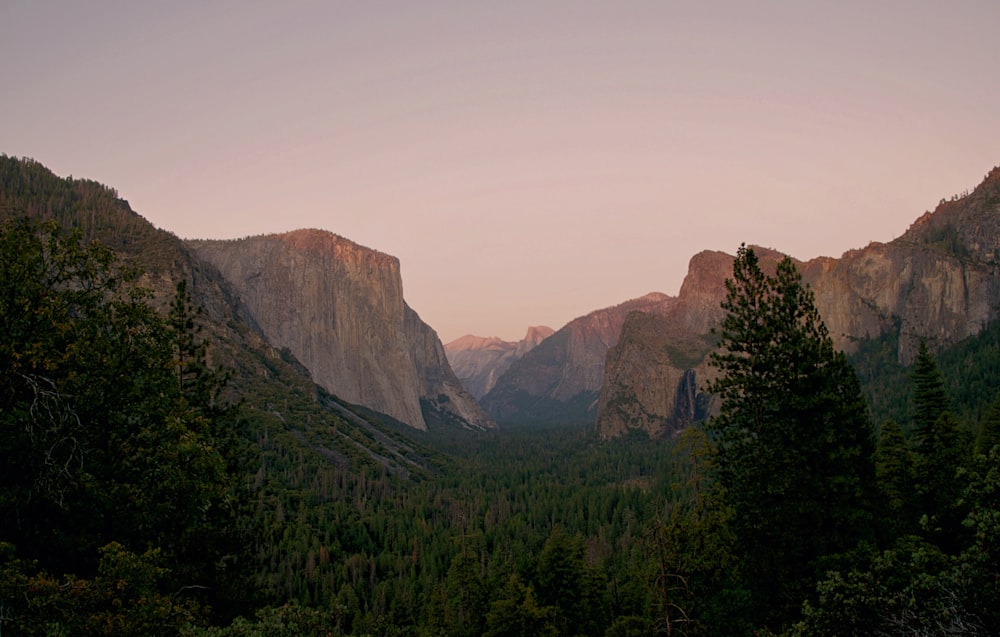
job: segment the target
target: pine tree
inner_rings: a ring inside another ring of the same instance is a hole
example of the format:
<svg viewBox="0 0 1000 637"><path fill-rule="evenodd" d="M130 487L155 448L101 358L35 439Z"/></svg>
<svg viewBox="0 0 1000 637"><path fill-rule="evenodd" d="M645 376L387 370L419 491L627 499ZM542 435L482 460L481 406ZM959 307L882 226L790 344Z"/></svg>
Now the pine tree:
<svg viewBox="0 0 1000 637"><path fill-rule="evenodd" d="M942 378L938 369L936 361L927 346L925 341L920 339L917 356L914 361L911 376L914 390L912 420L920 452L926 454L934 444L933 427L943 413L949 409L949 405Z"/></svg>
<svg viewBox="0 0 1000 637"><path fill-rule="evenodd" d="M978 436L976 440L976 451L977 455L989 456L990 453L994 446L1000 445L1000 393L999 393L983 418L980 427Z"/></svg>
<svg viewBox="0 0 1000 637"><path fill-rule="evenodd" d="M949 410L949 402L936 360L921 340L911 376L913 387L913 425L917 440L915 463L915 486L919 500L920 513L923 517L925 529L930 539L948 551L957 550L963 542L964 532L960 523L965 514L958 502L965 487L964 469L969 458L965 437L957 421Z"/></svg>
<svg viewBox="0 0 1000 637"><path fill-rule="evenodd" d="M753 594L759 622L776 629L796 617L803 601L814 588L814 577L822 559L844 553L871 537L874 478L872 427L856 376L843 353L836 351L807 288L790 258L782 259L774 276L765 275L753 250L742 246L737 254L723 307L727 313L721 326L721 351L711 358L720 375L708 388L721 399L719 414L708 423L716 445L716 474L734 515L732 519L744 577Z"/></svg>
<svg viewBox="0 0 1000 637"><path fill-rule="evenodd" d="M883 423L875 453L876 478L881 499L881 511L878 520L883 545L888 546L898 537L906 532L916 523L913 480L913 459L911 450L900 425L895 421L890 419Z"/></svg>
<svg viewBox="0 0 1000 637"><path fill-rule="evenodd" d="M217 608L225 594L221 580L237 581L216 566L244 555L235 524L245 493L238 489L237 475L209 415L189 408L171 372L174 364L170 330L163 318L146 302L149 293L136 287L111 251L97 244L82 245L79 233L66 234L55 224L21 219L0 221L0 517L13 523L0 525L0 542L14 542L20 555L31 558L49 572L94 575L100 548L115 540L133 554L155 548L169 573L165 586L190 591L210 587Z"/></svg>
<svg viewBox="0 0 1000 637"><path fill-rule="evenodd" d="M228 373L213 370L208 366L207 343L201 336L201 327L199 320L203 312L202 308L193 305L185 278L177 283L175 295L167 317L167 324L171 338L171 345L173 352L173 365L179 394L183 399L185 407L190 408L205 416L219 416L222 412L216 402L219 393L228 381Z"/></svg>

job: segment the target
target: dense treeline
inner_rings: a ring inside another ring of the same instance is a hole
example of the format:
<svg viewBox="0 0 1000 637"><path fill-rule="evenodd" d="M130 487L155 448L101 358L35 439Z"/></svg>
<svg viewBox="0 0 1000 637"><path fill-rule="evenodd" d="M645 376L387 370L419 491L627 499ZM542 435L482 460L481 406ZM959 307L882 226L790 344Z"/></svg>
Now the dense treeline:
<svg viewBox="0 0 1000 637"><path fill-rule="evenodd" d="M879 374L874 357L853 359L864 385L833 346L791 261L766 277L749 249L740 251L730 283L715 392L723 399L719 417L672 440L651 441L640 435L603 444L588 429L557 427L478 433L439 430L422 434L352 412L297 373L287 355L214 350L184 281L163 313L153 311L131 272L108 249L50 223L30 220L7 208L0 238L0 628L2 634L404 635L991 634L998 632L1000 502L997 497L1000 408L990 366L996 355L996 326L936 358L923 346L913 366ZM893 396L892 418L870 419L864 396ZM80 192L114 210L113 192L90 193L87 181ZM28 163L29 179L43 179L45 170ZM52 189L77 188L78 182L55 180Z"/></svg>
<svg viewBox="0 0 1000 637"><path fill-rule="evenodd" d="M974 431L983 417L1000 385L1000 322L993 322L984 326L980 333L938 351L937 361L949 396L953 413L965 431ZM876 422L893 419L908 431L913 387L908 381L909 368L899 361L900 338L914 338L901 335L898 326L879 337L863 341L857 353L851 356Z"/></svg>
<svg viewBox="0 0 1000 637"><path fill-rule="evenodd" d="M104 617L132 591L115 589L113 577L129 579L122 571L135 570L135 586L192 590L180 601L164 595L141 597L142 612L176 626L201 617L209 603L224 613L251 573L241 572L246 511L241 508L244 447L231 411L215 401L224 379L206 366L203 345L196 337L194 310L182 284L166 318L149 308L142 290L129 284L135 273L121 269L112 251L97 244L83 245L78 234L64 236L54 222L34 222L23 217L0 221L0 453L0 516L3 520L3 618L28 635L60 624L75 634L90 617Z"/></svg>
<svg viewBox="0 0 1000 637"><path fill-rule="evenodd" d="M646 603L630 575L642 566L639 548L643 530L662 502L672 457L639 440L603 447L586 434L542 430L509 439L497 434L463 438L446 449L452 458L428 450L429 443L445 448L449 434L412 443L390 429L351 427L332 415L336 402L318 391L311 410L271 410L218 404L226 375L209 367L198 314L181 283L167 316L157 314L108 249L62 233L55 224L10 215L3 223L4 334L2 515L15 523L4 526L0 621L6 634L39 634L64 631L74 634L170 633L220 622L270 602L260 625L297 613L325 629L352 635L398 629L416 634L429 626L471 635L483 632L494 600L512 607L492 620L497 626L537 607L540 622L566 633L589 622L600 632L625 610L640 614ZM366 447L337 444L342 437L364 439ZM374 463L361 447L392 461Z"/></svg>
<svg viewBox="0 0 1000 637"><path fill-rule="evenodd" d="M892 420L876 427L869 417L856 376L843 355L836 352L790 260L770 279L755 267L751 251L743 251L734 282L722 339L729 349L716 363L726 373L715 389L728 405L703 433L693 429L683 440L652 443L637 437L601 447L587 431L530 430L426 441L458 458L444 474L408 487L395 488L388 477L363 482L371 497L342 497L343 517L336 521L321 517L341 504L319 507L306 526L320 530L282 544L281 554L298 564L283 571L287 597L299 601L216 632L241 635L256 628L293 633L302 626L348 634L632 634L749 634L756 631L790 634L996 632L996 556L990 541L997 531L995 423L985 418L975 439L954 424L945 383L930 352L923 347L905 381L912 386L906 436ZM326 554L328 562L320 567L309 557Z"/></svg>

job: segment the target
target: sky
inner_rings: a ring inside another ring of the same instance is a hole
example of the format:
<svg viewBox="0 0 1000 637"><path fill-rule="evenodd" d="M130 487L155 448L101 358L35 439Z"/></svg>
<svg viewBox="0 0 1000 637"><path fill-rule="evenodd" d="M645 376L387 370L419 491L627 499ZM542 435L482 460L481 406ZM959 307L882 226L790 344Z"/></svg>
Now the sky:
<svg viewBox="0 0 1000 637"><path fill-rule="evenodd" d="M232 238L318 227L400 258L405 299L446 343L468 333L517 341L531 324L559 328L575 317L654 291L677 295L691 256L705 249L734 252L742 242L776 248L804 260L896 238L922 213L976 184L1000 161L1000 1L611 1L188 2L0 0L0 153L36 159L59 175L92 179L113 187L147 220L184 238Z"/></svg>

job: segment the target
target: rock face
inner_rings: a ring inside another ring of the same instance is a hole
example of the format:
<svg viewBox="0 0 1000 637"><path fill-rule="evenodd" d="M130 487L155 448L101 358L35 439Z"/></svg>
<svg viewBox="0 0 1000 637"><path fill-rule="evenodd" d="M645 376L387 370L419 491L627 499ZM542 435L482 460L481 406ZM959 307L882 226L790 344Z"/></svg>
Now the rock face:
<svg viewBox="0 0 1000 637"><path fill-rule="evenodd" d="M911 360L920 338L939 348L978 333L985 324L1000 317L1000 168L993 170L973 193L941 203L934 212L921 216L904 235L887 244L874 243L862 249L846 252L840 259L820 258L797 264L805 281L815 293L816 305L837 347L851 353L861 341L897 329L900 335L898 356L903 363ZM669 435L705 414L710 398L691 389L702 385L712 371L706 361L715 344L710 329L721 322L726 278L731 275L732 257L721 253L702 253L694 257L676 303L662 316L633 315L625 322L618 345L609 352L598 410L597 429L601 438L612 438L637 429L655 437ZM765 269L772 269L782 255L768 249L754 248Z"/></svg>
<svg viewBox="0 0 1000 637"><path fill-rule="evenodd" d="M426 429L422 400L433 410L442 409L469 427L484 428L494 425L452 374L437 336L404 302L398 260L325 231L301 230L283 234L254 237L235 241L192 241L188 243L201 258L215 266L233 287L268 340L278 348L287 348L311 373L314 381L341 399L377 411L419 429Z"/></svg>
<svg viewBox="0 0 1000 637"><path fill-rule="evenodd" d="M912 359L919 338L925 338L931 346L947 345L979 332L986 323L996 318L1000 300L1000 173L1000 167L987 175L986 180L969 195L940 204L934 212L923 215L900 237L887 244L874 243L863 249L847 252L838 260L813 260L803 265L803 277L815 289L818 306L835 341L848 352L854 349L856 339L875 335L897 327L900 331L900 359L906 362Z"/></svg>
<svg viewBox="0 0 1000 637"><path fill-rule="evenodd" d="M533 349L546 338L554 333L554 329L544 326L529 327L524 339L516 342L504 341L496 337L482 337L471 335L464 336L444 345L445 352L455 374L466 388L479 400L493 388L500 376L517 360Z"/></svg>
<svg viewBox="0 0 1000 637"><path fill-rule="evenodd" d="M488 413L500 423L522 424L544 422L593 422L603 375L607 349L617 343L625 317L636 309L661 315L673 304L674 298L658 293L652 293L610 308L598 310L570 322L512 364L500 377L493 388L482 398L481 403Z"/></svg>
<svg viewBox="0 0 1000 637"><path fill-rule="evenodd" d="M682 429L705 416L710 406L710 397L699 391L698 384L711 376L712 370L707 363L708 354L715 349L717 337L710 331L722 321L724 314L720 304L726 295L725 280L731 275L733 256L721 252L704 251L691 258L687 274L675 302L661 316L636 311L626 318L618 344L608 352L597 412L597 430L602 439L615 438L633 430L642 431L652 437L663 436ZM754 248L764 270L773 272L782 255L772 250Z"/></svg>
<svg viewBox="0 0 1000 637"><path fill-rule="evenodd" d="M456 376L448 362L445 350L436 332L420 319L419 315L409 307L404 305L406 335L410 342L417 376L420 381L420 403L425 420L465 428L483 429L494 428L495 424L465 388Z"/></svg>

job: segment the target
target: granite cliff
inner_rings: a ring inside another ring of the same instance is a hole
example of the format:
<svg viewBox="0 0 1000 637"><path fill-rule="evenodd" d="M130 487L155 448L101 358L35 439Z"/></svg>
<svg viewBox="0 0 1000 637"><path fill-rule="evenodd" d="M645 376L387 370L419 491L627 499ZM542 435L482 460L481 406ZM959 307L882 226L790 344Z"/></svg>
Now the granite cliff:
<svg viewBox="0 0 1000 637"><path fill-rule="evenodd" d="M227 370L230 379L221 397L224 402L240 401L241 432L235 434L259 445L265 453L317 463L344 476L376 467L405 479L414 475L427 476L438 471L427 452L386 428L367 410L343 402L316 385L307 369L286 349L275 347L264 334L232 285L214 266L198 256L189 244L166 230L158 229L135 211L111 188L87 179L60 178L35 160L11 158L0 153L0 221L29 219L54 221L66 229L77 231L85 242L96 241L112 249L124 263L142 273L137 283L149 291L148 303L166 314L174 299L179 281L185 281L188 293L199 310L196 321L199 337L207 341L209 365ZM449 421L467 427L466 421L451 417ZM422 333L418 325L408 333ZM273 471L271 463L260 471ZM472 413L483 414L476 406Z"/></svg>
<svg viewBox="0 0 1000 637"><path fill-rule="evenodd" d="M486 428L494 425L459 383L448 365L440 342L435 334L404 301L398 259L364 247L326 231L300 230L291 232L230 241L199 240L187 242L199 257L219 270L233 288L267 339L277 347L286 349L308 369L315 382L344 401L366 407L417 428L426 430L428 418L451 420L465 427Z"/></svg>
<svg viewBox="0 0 1000 637"><path fill-rule="evenodd" d="M941 202L934 212L924 214L900 237L889 243L874 243L836 258L823 257L796 263L815 295L817 307L837 347L851 353L861 341L895 330L900 337L897 355L902 362L910 361L921 338L940 348L979 332L987 323L1000 317L1000 168L993 170L973 192ZM706 414L711 399L698 391L711 372L707 359L714 346L711 331L723 318L719 305L725 296L725 280L731 273L732 256L721 253L701 253L692 258L688 274L675 304L660 316L632 315L625 321L618 344L609 351L598 409L597 428L601 438L612 438L637 429L653 436L669 435ZM772 268L782 255L772 250L754 248L766 268Z"/></svg>
<svg viewBox="0 0 1000 637"><path fill-rule="evenodd" d="M524 338L515 342L503 340L497 337L482 337L471 335L464 336L444 345L445 352L452 369L465 387L479 400L493 388L500 376L517 360L533 349L546 338L554 333L554 329L544 326L529 327Z"/></svg>
<svg viewBox="0 0 1000 637"><path fill-rule="evenodd" d="M725 317L720 303L726 296L725 280L731 275L733 256L718 251L703 251L690 259L688 271L675 302L661 315L633 311L625 320L618 343L608 350L604 376L597 408L597 429L601 439L613 438L637 429L655 437L682 429L705 416L710 406L710 397L699 390L699 383L710 377L712 370L707 363L708 354L715 349L717 337L711 331ZM782 255L772 250L755 248L763 268L772 272Z"/></svg>
<svg viewBox="0 0 1000 637"><path fill-rule="evenodd" d="M500 376L495 385L480 401L485 410L499 423L566 422L593 421L602 380L607 349L617 343L626 315L637 310L661 315L673 304L674 298L658 293L652 293L610 308L598 310L572 321L545 339L536 347L517 360Z"/></svg>

